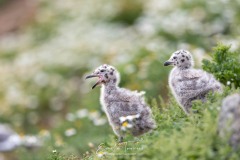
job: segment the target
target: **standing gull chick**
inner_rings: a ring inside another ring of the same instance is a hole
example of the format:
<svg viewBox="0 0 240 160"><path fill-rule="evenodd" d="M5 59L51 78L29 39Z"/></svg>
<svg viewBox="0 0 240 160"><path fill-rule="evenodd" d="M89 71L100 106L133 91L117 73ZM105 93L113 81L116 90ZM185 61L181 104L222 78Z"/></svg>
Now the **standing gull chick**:
<svg viewBox="0 0 240 160"><path fill-rule="evenodd" d="M238 148L240 144L240 94L237 94L237 93L227 97L223 100L220 114L219 119L219 123L218 127L219 135L224 138L228 137L228 136L230 137L229 142L234 149L238 149Z"/></svg>
<svg viewBox="0 0 240 160"><path fill-rule="evenodd" d="M115 134L119 137L119 141L122 142L124 136L127 131L134 136L139 136L155 128L155 122L152 117L151 110L144 100L143 95L145 93L135 91L131 91L123 88L119 88L118 86L120 78L118 71L113 67L109 65L104 64L99 67L90 75L85 78L89 78L98 77L98 82L91 88L94 89L98 85L102 85L100 101L104 111L106 113L109 122Z"/></svg>
<svg viewBox="0 0 240 160"><path fill-rule="evenodd" d="M174 52L169 60L164 63L164 66L173 65L174 67L171 72L169 78L169 82L170 88L174 96L175 97L182 108L187 114L191 112L190 111L192 105L192 101L196 100L200 100L205 101L206 94L211 91L214 92L221 92L221 84L210 74L202 70L193 68L194 64L193 59L189 51L183 50L179 50L175 52Z"/></svg>

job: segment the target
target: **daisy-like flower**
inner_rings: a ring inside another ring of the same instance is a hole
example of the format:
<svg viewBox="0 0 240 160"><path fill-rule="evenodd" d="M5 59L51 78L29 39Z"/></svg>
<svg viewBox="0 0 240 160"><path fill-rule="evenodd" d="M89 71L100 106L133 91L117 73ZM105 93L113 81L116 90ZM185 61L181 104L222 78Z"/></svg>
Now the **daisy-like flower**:
<svg viewBox="0 0 240 160"><path fill-rule="evenodd" d="M99 119L94 119L93 122L95 126L99 126L103 125L107 123L107 120L104 118L97 118Z"/></svg>
<svg viewBox="0 0 240 160"><path fill-rule="evenodd" d="M122 124L124 122L128 119L125 117L120 117L119 119Z"/></svg>
<svg viewBox="0 0 240 160"><path fill-rule="evenodd" d="M229 81L227 81L227 85L230 85L232 83Z"/></svg>
<svg viewBox="0 0 240 160"><path fill-rule="evenodd" d="M76 134L77 133L76 129L72 128L70 128L65 131L65 136L70 137Z"/></svg>
<svg viewBox="0 0 240 160"><path fill-rule="evenodd" d="M133 127L133 123L134 119L141 117L140 116L140 114L135 114L137 115L131 115L124 117L124 116L119 118L119 119L121 123L121 130L126 131L128 129Z"/></svg>
<svg viewBox="0 0 240 160"><path fill-rule="evenodd" d="M105 155L105 152L98 152L97 155L100 159L101 158Z"/></svg>
<svg viewBox="0 0 240 160"><path fill-rule="evenodd" d="M90 148L94 148L94 144L91 142L89 142L88 145Z"/></svg>
<svg viewBox="0 0 240 160"><path fill-rule="evenodd" d="M22 140L22 145L25 146L25 147L30 149L35 148L41 147L43 145L42 142L39 137L38 137L31 135L27 135L23 137Z"/></svg>
<svg viewBox="0 0 240 160"><path fill-rule="evenodd" d="M128 120L130 121L134 121L133 120L140 117L140 114L135 114L137 115L131 115L124 117L124 116L119 118L120 122L122 123Z"/></svg>
<svg viewBox="0 0 240 160"><path fill-rule="evenodd" d="M127 116L127 118L128 120L133 121L135 119L139 118L140 116L140 114L135 114L137 115L133 115Z"/></svg>
<svg viewBox="0 0 240 160"><path fill-rule="evenodd" d="M87 109L81 109L76 112L76 116L79 118L83 118L87 117L89 112L88 111Z"/></svg>
<svg viewBox="0 0 240 160"><path fill-rule="evenodd" d="M121 130L126 131L128 129L133 127L133 125L127 121L126 121L124 122L123 122L121 126Z"/></svg>

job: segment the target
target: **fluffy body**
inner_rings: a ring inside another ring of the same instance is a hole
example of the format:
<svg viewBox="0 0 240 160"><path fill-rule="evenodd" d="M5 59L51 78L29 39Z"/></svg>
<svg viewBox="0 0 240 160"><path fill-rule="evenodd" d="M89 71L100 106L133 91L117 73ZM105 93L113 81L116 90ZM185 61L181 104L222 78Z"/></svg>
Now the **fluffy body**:
<svg viewBox="0 0 240 160"><path fill-rule="evenodd" d="M221 137L225 138L230 136L229 141L233 148L237 149L239 147L240 143L240 94L234 94L225 98L223 101L219 118L219 123L218 130Z"/></svg>
<svg viewBox="0 0 240 160"><path fill-rule="evenodd" d="M215 79L213 75L206 72L202 70L193 68L194 65L193 60L191 54L187 51L183 50L179 50L179 51L174 52L169 61L168 62L175 66L172 70L169 76L169 85L172 92L177 101L180 105L183 110L188 114L189 113L192 106L192 101L196 100L200 100L204 102L205 102L206 94L210 92L210 91L215 92L221 92L221 84Z"/></svg>
<svg viewBox="0 0 240 160"><path fill-rule="evenodd" d="M120 78L118 71L114 67L107 65L102 65L92 74L96 75L100 74L105 76L99 78L104 82L102 84L100 100L102 107L108 118L108 120L115 134L121 139L125 136L125 132L121 130L122 123L120 120L121 117L123 117L135 115L139 115L139 117L135 119L132 127L128 129L128 133L130 133L134 136L139 136L155 128L155 122L152 117L151 109L145 102L143 97L144 93L142 92L132 91L122 88L118 87L119 82Z"/></svg>

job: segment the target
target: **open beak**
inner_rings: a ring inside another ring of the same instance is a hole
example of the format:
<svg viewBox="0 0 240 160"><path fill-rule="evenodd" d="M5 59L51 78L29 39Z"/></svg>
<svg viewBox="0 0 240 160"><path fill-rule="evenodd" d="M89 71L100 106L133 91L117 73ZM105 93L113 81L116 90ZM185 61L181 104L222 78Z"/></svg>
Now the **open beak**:
<svg viewBox="0 0 240 160"><path fill-rule="evenodd" d="M99 75L95 75L94 74L86 76L86 79L98 77L100 79L95 83L97 84L93 84L95 85L91 88L93 89L97 86L102 83L102 79Z"/></svg>
<svg viewBox="0 0 240 160"><path fill-rule="evenodd" d="M164 63L164 67L165 66L173 65L173 62L169 61L167 61Z"/></svg>

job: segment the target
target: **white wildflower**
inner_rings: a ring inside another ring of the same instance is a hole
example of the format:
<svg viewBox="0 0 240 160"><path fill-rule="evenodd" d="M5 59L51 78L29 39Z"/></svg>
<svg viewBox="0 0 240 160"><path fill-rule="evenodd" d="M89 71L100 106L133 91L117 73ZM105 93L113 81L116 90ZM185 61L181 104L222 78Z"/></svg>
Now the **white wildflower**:
<svg viewBox="0 0 240 160"><path fill-rule="evenodd" d="M94 144L91 142L89 142L88 145L90 148L94 148Z"/></svg>
<svg viewBox="0 0 240 160"><path fill-rule="evenodd" d="M88 113L88 110L86 109L81 109L76 112L76 116L79 118L82 118L87 117Z"/></svg>
<svg viewBox="0 0 240 160"><path fill-rule="evenodd" d="M133 122L133 120L140 117L140 114L135 114L137 115L130 115L125 117L123 116L119 118L119 119L121 123L121 130L126 131L128 129L133 127L133 124L130 122Z"/></svg>
<svg viewBox="0 0 240 160"><path fill-rule="evenodd" d="M90 112L88 116L90 120L94 120L100 117L100 113L96 111L92 112Z"/></svg>
<svg viewBox="0 0 240 160"><path fill-rule="evenodd" d="M137 115L131 115L126 117L128 121L129 120L132 121L133 120L140 117L140 114L135 114Z"/></svg>
<svg viewBox="0 0 240 160"><path fill-rule="evenodd" d="M227 81L227 85L230 85L232 83L229 81Z"/></svg>
<svg viewBox="0 0 240 160"><path fill-rule="evenodd" d="M130 115L125 117L123 116L119 118L119 119L121 123L128 120L130 121L134 121L133 120L140 117L140 114L135 114L137 115Z"/></svg>
<svg viewBox="0 0 240 160"><path fill-rule="evenodd" d="M103 125L107 123L107 120L104 118L97 118L99 119L94 119L93 122L95 126L99 126Z"/></svg>
<svg viewBox="0 0 240 160"><path fill-rule="evenodd" d="M123 122L121 126L121 130L126 131L128 129L133 127L133 125L126 121L124 122Z"/></svg>
<svg viewBox="0 0 240 160"><path fill-rule="evenodd" d="M127 118L125 117L120 117L119 119L121 123L127 120Z"/></svg>
<svg viewBox="0 0 240 160"><path fill-rule="evenodd" d="M42 143L38 137L30 135L26 135L28 136L24 136L22 142L25 147L30 148L34 148L42 146Z"/></svg>
<svg viewBox="0 0 240 160"><path fill-rule="evenodd" d="M100 159L101 158L106 154L103 152L98 152L97 155Z"/></svg>
<svg viewBox="0 0 240 160"><path fill-rule="evenodd" d="M70 137L76 134L77 133L76 129L72 128L70 128L65 131L65 136Z"/></svg>

